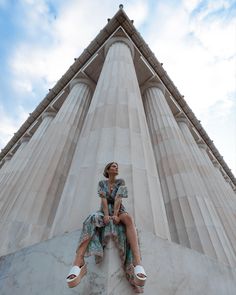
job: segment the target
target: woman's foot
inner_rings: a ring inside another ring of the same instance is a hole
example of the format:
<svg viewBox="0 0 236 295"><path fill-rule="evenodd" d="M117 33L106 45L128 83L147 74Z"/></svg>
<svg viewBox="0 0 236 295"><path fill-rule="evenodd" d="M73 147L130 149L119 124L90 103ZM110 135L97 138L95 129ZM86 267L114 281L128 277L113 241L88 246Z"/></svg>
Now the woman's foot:
<svg viewBox="0 0 236 295"><path fill-rule="evenodd" d="M143 266L139 264L135 266L134 267L134 278L135 276L134 280L136 285L143 287L146 281L146 278L147 276L143 267L141 267Z"/></svg>
<svg viewBox="0 0 236 295"><path fill-rule="evenodd" d="M84 265L80 267L76 265L73 266L70 271L66 279L68 287L72 288L78 285L83 277L87 272L87 267L85 263Z"/></svg>
<svg viewBox="0 0 236 295"><path fill-rule="evenodd" d="M136 266L141 266L142 265L141 260L137 260L139 259L133 261L135 262L133 264L135 269ZM138 273L138 276L142 278L145 278L147 276L143 273Z"/></svg>
<svg viewBox="0 0 236 295"><path fill-rule="evenodd" d="M81 268L85 263L84 258L85 257L76 256L76 258L73 264L73 266L77 266ZM76 277L76 275L72 274L68 276L67 279L72 279Z"/></svg>

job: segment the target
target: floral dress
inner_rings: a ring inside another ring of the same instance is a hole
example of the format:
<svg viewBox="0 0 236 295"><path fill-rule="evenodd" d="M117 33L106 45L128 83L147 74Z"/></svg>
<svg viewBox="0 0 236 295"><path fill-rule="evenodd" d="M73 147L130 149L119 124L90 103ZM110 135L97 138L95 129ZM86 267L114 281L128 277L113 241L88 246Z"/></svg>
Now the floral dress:
<svg viewBox="0 0 236 295"><path fill-rule="evenodd" d="M104 214L101 205L100 209L94 213L90 214L84 221L82 230L77 249L78 250L79 246L86 240L91 238L88 246L86 250L85 256L95 255L95 262L100 263L103 257L103 253L104 249L110 238L113 239L119 251L120 256L126 275L127 280L128 280L136 293L143 293L143 287L138 286L134 284L134 269L132 261L133 259L131 250L130 246L126 237L125 225L121 223L115 225L111 219L106 226L103 221ZM110 193L109 191L108 180L103 180L99 181L98 186L98 193L99 197L107 199L109 216L112 216L114 212L114 206L115 198L118 192L120 198L128 198L127 188L125 186L125 181L122 179L116 179L114 188ZM124 213L128 213L121 202L118 215Z"/></svg>

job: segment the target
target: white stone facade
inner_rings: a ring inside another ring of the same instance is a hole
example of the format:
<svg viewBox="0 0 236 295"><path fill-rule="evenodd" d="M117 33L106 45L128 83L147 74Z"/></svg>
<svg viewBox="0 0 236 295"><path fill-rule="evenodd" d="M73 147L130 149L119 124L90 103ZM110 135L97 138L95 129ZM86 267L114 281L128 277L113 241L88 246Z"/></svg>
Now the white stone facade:
<svg viewBox="0 0 236 295"><path fill-rule="evenodd" d="M35 120L19 131L19 138L13 138L0 170L0 256L6 255L0 261L0 270L4 273L0 280L2 294L7 294L9 283L16 294L28 294L24 286L25 276L30 276L30 284L36 288L43 285L43 294L66 294L66 286L60 287L65 274L58 271L59 266L66 270L72 257L72 243L75 248L76 235L72 232L81 228L84 219L100 207L100 200L97 195L97 183L101 179L104 166L111 161L118 162L121 177L125 179L129 194L125 207L133 217L139 234L144 265L148 274L147 294L155 294L157 286L162 294L171 294L179 289L179 294L199 294L207 290L207 294L235 294L236 236L236 209L235 180L189 109L156 61L124 12L122 7L89 47L62 78L49 95L36 110ZM132 294L123 276L113 245L111 242L101 267L95 266L93 260L88 260L91 273L78 288L82 294L89 294L87 290L93 290L91 294ZM43 259L39 268L43 275L39 276L37 271L31 276L28 270L18 277L14 275L22 264L28 269L30 264L34 271L41 257L34 257L34 251L41 251ZM46 289L55 269L56 278L49 293ZM8 278L12 274L17 285L12 284ZM20 255L27 258L22 263ZM94 288L94 276L98 289ZM202 272L196 271L196 264ZM67 257L59 259L57 255ZM171 273L171 280L166 278ZM204 278L208 273L209 279Z"/></svg>

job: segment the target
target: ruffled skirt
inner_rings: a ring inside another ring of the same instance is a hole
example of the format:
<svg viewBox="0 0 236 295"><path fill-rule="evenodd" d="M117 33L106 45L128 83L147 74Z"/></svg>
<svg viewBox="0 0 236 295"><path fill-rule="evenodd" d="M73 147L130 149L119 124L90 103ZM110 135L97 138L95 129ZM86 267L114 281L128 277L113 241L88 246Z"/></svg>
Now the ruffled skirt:
<svg viewBox="0 0 236 295"><path fill-rule="evenodd" d="M143 293L143 287L135 285L134 280L134 274L133 259L131 250L130 245L126 237L125 227L122 223L115 225L112 220L106 225L104 224L103 219L104 215L102 211L98 211L89 215L83 223L83 227L79 241L77 251L82 243L89 239L91 239L88 246L86 250L85 256L95 255L95 262L98 263L102 261L103 257L103 253L104 249L110 238L113 239L118 249L119 253L126 276L127 279L136 293Z"/></svg>

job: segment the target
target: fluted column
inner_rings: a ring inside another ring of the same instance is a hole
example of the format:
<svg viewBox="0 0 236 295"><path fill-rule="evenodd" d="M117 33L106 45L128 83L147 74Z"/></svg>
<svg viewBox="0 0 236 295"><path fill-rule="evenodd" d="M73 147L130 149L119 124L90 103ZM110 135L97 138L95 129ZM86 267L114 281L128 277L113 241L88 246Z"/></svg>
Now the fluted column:
<svg viewBox="0 0 236 295"><path fill-rule="evenodd" d="M218 189L221 193L221 198L224 202L224 206L228 206L226 207L233 212L233 217L231 213L231 218L234 220L233 225L236 221L236 197L235 192L229 183L226 182L225 178L222 174L221 169L222 169L220 165L217 160L211 160L208 155L202 144L198 143L200 150L201 151L208 162L213 172L215 177L214 179L216 183ZM235 231L234 230L234 235L236 235ZM234 225L234 229L236 228Z"/></svg>
<svg viewBox="0 0 236 295"><path fill-rule="evenodd" d="M225 181L228 193L230 194L228 195L232 195L233 192L235 192L235 188L233 184L232 184L230 179L228 175L224 175L223 177Z"/></svg>
<svg viewBox="0 0 236 295"><path fill-rule="evenodd" d="M18 173L23 170L29 159L29 155L31 154L31 151L35 149L35 148L38 144L38 142L41 138L45 132L54 117L55 117L56 113L52 111L47 111L43 113L42 117L42 121L32 137L28 135L23 136L20 140L20 145L16 152L13 156L14 160L12 161L10 167L6 170L11 171L11 174L14 174L14 172ZM4 176L5 180L9 180L7 181L9 182L3 185L8 189L13 185L17 178L15 175L11 175L10 179L6 178L6 175ZM30 141L28 147L25 152L22 152L25 147L28 143ZM0 188L4 189L3 188L3 187L0 180ZM2 178L2 170L0 173L0 179Z"/></svg>
<svg viewBox="0 0 236 295"><path fill-rule="evenodd" d="M4 162L5 163L1 166L0 173L0 187L2 186L1 183L4 183L4 181L9 170L9 164L11 167L10 163L11 163L10 161L14 155L15 154L10 153L5 157ZM1 198L0 201L1 203Z"/></svg>
<svg viewBox="0 0 236 295"><path fill-rule="evenodd" d="M205 181L208 185L208 187L211 191L210 195L223 225L225 231L230 241L235 253L236 253L236 206L235 199L233 191L231 193L227 190L225 181L217 167L214 166L209 157L206 150L206 145L201 143L202 144L198 144L199 151L205 164L200 167L205 170L203 176Z"/></svg>
<svg viewBox="0 0 236 295"><path fill-rule="evenodd" d="M2 168L4 168L5 169L8 165L10 161L11 160L13 155L11 154L10 154L6 156L4 160L4 165L3 163Z"/></svg>
<svg viewBox="0 0 236 295"><path fill-rule="evenodd" d="M0 171L0 188L3 189L10 175L11 174L12 174L13 167L15 167L19 157L21 156L19 156L22 152L22 151L27 144L30 138L29 136L25 136L20 140L20 144L17 150L11 158L13 158L13 161L10 162L10 160L6 166L4 165Z"/></svg>
<svg viewBox="0 0 236 295"><path fill-rule="evenodd" d="M18 181L18 185L11 193L15 199L13 203L8 204L1 211L2 222L7 223L1 226L0 232L5 242L1 249L10 251L6 249L10 244L13 250L15 245L15 247L20 247L34 243L46 238L50 229L67 175L76 144L78 140L82 125L91 101L92 92L90 87L91 83L86 79L76 79L71 82L71 90L64 103L36 147L32 151L28 158L27 164L24 168ZM18 228L16 237L10 235Z"/></svg>
<svg viewBox="0 0 236 295"><path fill-rule="evenodd" d="M148 84L144 92L144 103L150 134L152 138L153 145L156 162L161 181L162 188L172 241L204 253L225 263L229 263L228 259L221 247L216 246L215 242L219 240L218 234L216 228L218 225L218 219L213 205L209 200L208 194L194 161L193 157L188 149L182 134L163 94L164 88L162 84L158 83Z"/></svg>
<svg viewBox="0 0 236 295"><path fill-rule="evenodd" d="M5 175L9 169L9 167L8 169L10 162L11 164L10 160L15 156L15 152L14 154L10 154L5 157L4 162L4 163L1 170L0 171L0 184L2 180L5 176ZM20 147L19 148L20 150ZM18 153L18 150L17 151Z"/></svg>
<svg viewBox="0 0 236 295"><path fill-rule="evenodd" d="M6 170L1 171L0 190L0 220L4 217L1 215L6 213L7 208L11 208L15 201L16 195L16 190L20 187L22 180L23 175L23 171L27 164L30 159L30 156L37 147L41 139L48 127L51 122L55 116L55 112L47 111L42 116L42 121L37 129L31 138L27 136L22 137L20 141L20 146L14 155L14 158Z"/></svg>
<svg viewBox="0 0 236 295"><path fill-rule="evenodd" d="M101 201L97 194L97 184L99 179L103 178L102 173L106 164L111 161L119 162L120 177L124 178L128 187L129 195L128 200L122 200L127 210L134 218L137 228L153 232L163 238L169 238L168 228L164 205L158 176L154 160L153 152L147 126L138 83L132 57L134 50L133 45L125 38L112 38L107 44L105 49L106 57L83 129L76 150L54 222L51 236L82 227L82 223L89 213L99 209Z"/></svg>
<svg viewBox="0 0 236 295"><path fill-rule="evenodd" d="M226 208L231 211L236 209L234 209L236 205L235 200L236 202L236 197L232 188L226 181L224 177L220 171L220 167L219 163L215 160L211 160L207 152L208 149L206 145L200 141L200 142L197 143L201 153L204 159L208 166L208 168L210 172L208 175L209 179L216 189L218 193L220 202L221 202L222 206ZM234 218L232 219L236 219L236 215L234 213Z"/></svg>
<svg viewBox="0 0 236 295"><path fill-rule="evenodd" d="M197 166L205 186L208 193L209 198L207 202L215 209L214 228L215 234L213 242L215 248L219 248L215 251L219 254L220 253L222 257L226 257L231 265L235 265L235 256L236 242L235 237L232 233L233 228L235 228L235 222L233 223L232 217L228 207L226 203L222 198L222 194L219 190L215 181L215 176L212 172L212 170L205 158L202 154L199 148L190 131L190 126L187 119L182 117L175 118L176 119L181 130L189 150L193 157Z"/></svg>

